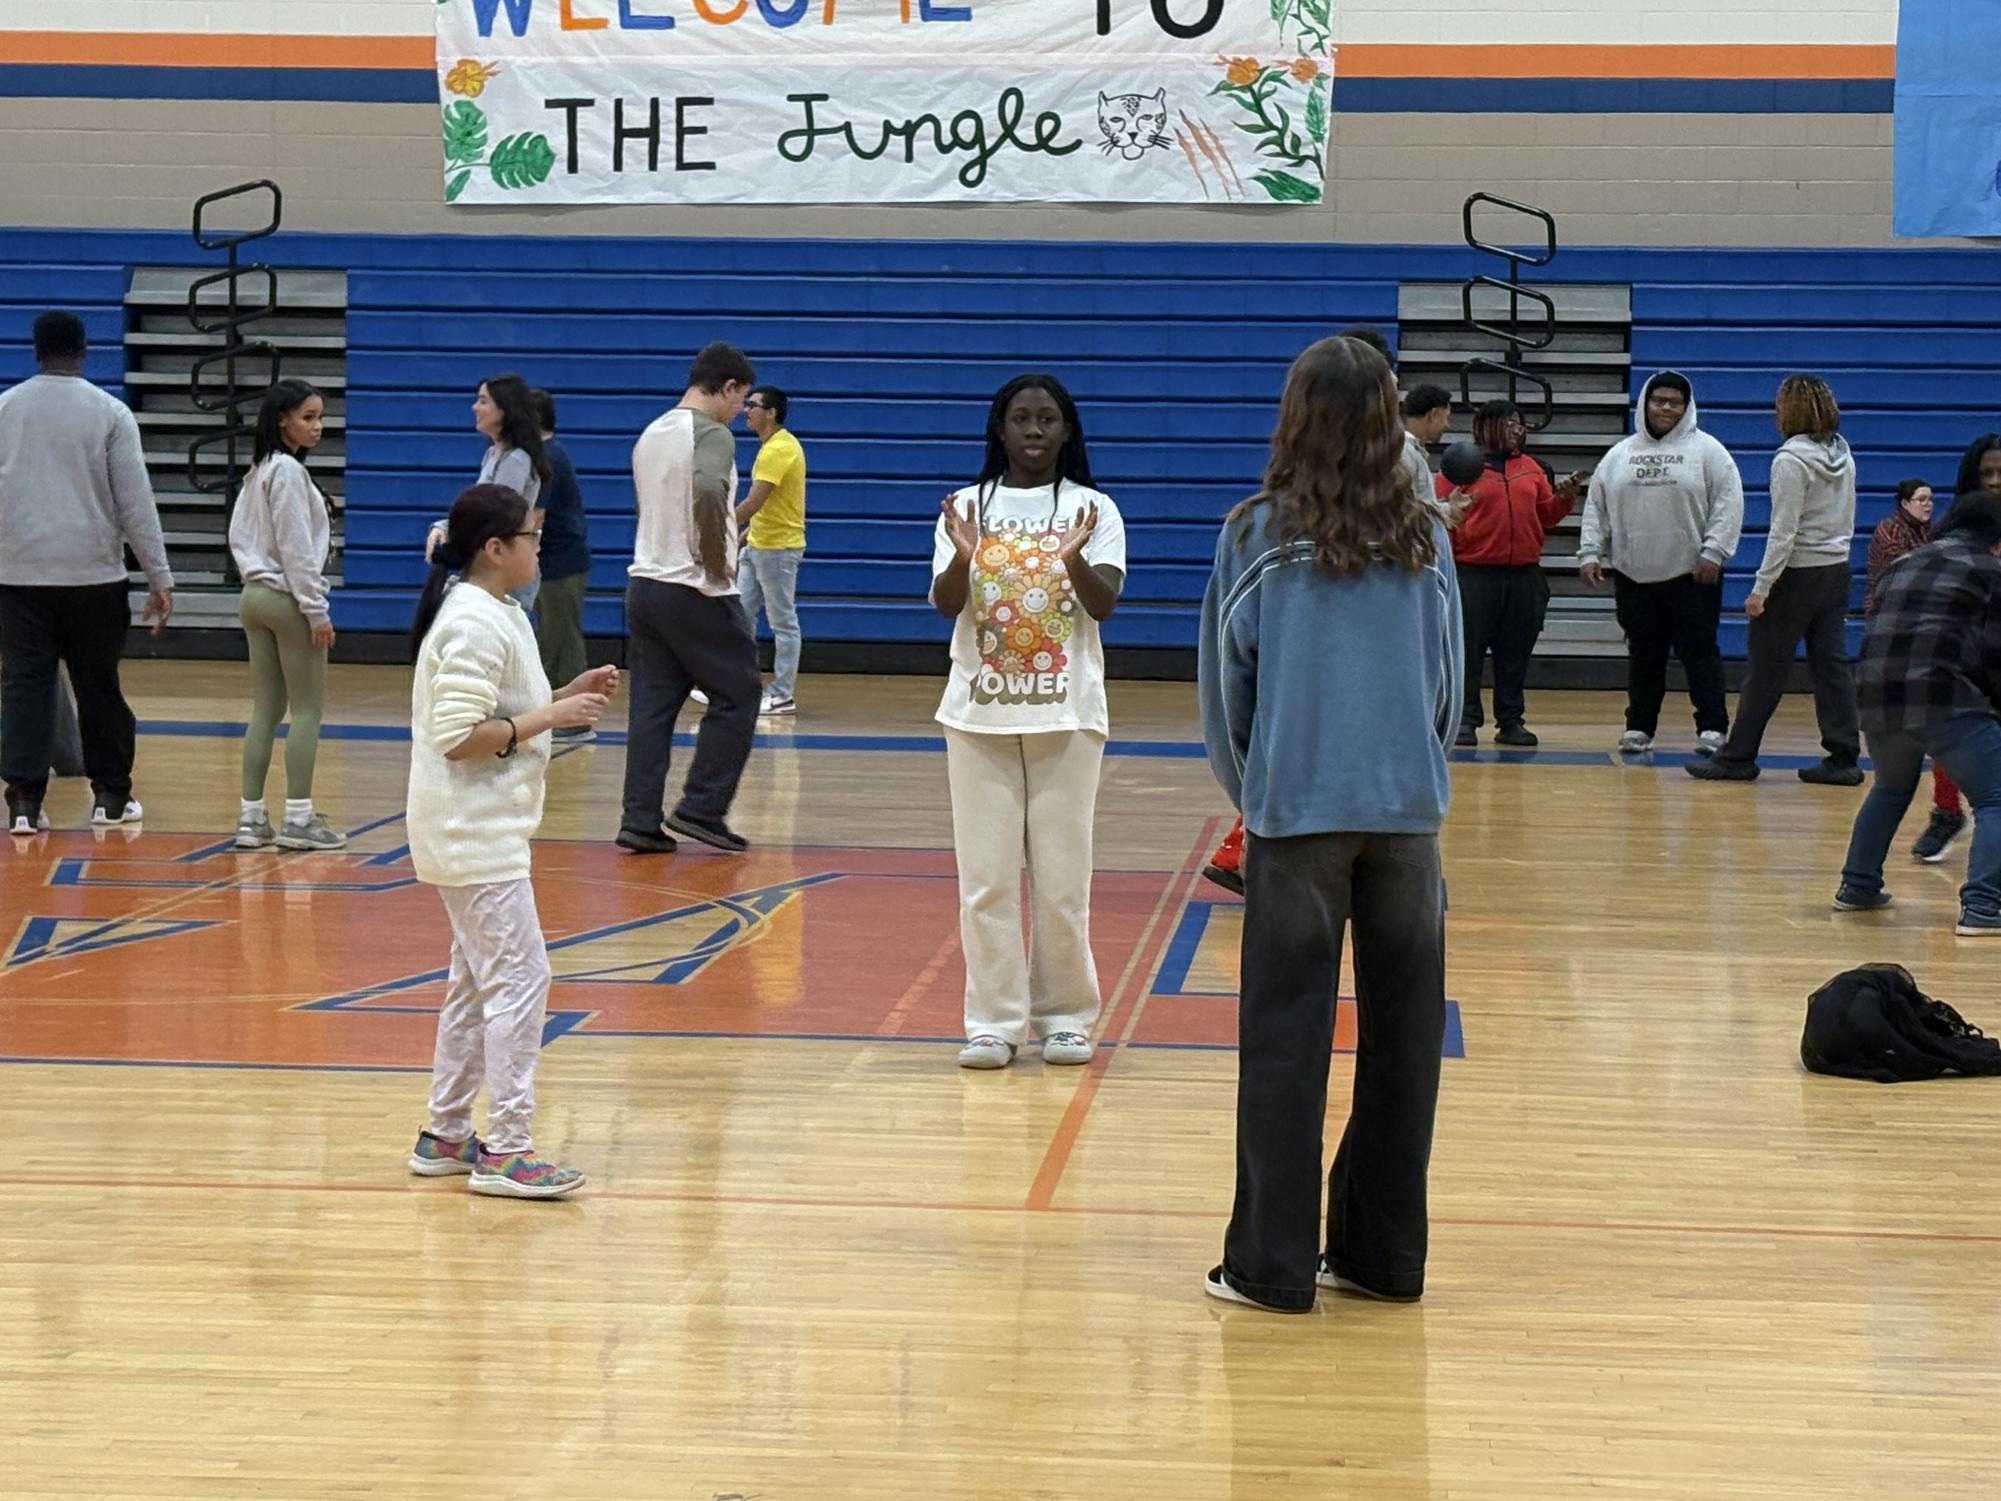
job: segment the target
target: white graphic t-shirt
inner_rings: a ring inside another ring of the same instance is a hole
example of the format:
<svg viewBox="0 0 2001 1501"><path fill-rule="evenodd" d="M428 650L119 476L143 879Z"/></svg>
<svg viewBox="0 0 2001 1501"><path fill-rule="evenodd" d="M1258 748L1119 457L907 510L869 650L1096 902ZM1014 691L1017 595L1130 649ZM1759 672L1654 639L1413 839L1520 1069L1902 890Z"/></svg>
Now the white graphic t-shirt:
<svg viewBox="0 0 2001 1501"><path fill-rule="evenodd" d="M956 510L977 524L981 538L972 560L969 603L955 623L951 645L951 670L936 720L946 726L972 733L1014 734L1082 730L1109 735L1104 665L1098 625L1076 600L1068 572L1056 554L1079 511L1098 507L1098 524L1082 555L1088 564L1126 571L1126 545L1122 519L1114 502L1101 492L1069 482L1029 489L967 487L951 497ZM956 554L941 516L935 533L933 579L955 566Z"/></svg>

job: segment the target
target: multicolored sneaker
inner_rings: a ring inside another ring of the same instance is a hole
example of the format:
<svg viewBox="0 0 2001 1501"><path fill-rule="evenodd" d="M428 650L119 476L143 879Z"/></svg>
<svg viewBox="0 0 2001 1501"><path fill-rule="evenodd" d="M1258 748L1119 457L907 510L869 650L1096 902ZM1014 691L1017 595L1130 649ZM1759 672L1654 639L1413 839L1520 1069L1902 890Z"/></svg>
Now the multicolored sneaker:
<svg viewBox="0 0 2001 1501"><path fill-rule="evenodd" d="M494 1196L534 1199L551 1199L564 1197L584 1185L586 1178L580 1170L560 1167L526 1152L509 1155L495 1155L481 1148L468 1186L473 1193Z"/></svg>
<svg viewBox="0 0 2001 1501"><path fill-rule="evenodd" d="M421 1131L408 1159L408 1166L414 1174L431 1177L472 1174L484 1147L475 1135L455 1144L426 1131Z"/></svg>
<svg viewBox="0 0 2001 1501"><path fill-rule="evenodd" d="M1204 867L1203 874L1209 881L1241 897L1245 892L1243 868L1245 833L1241 817Z"/></svg>

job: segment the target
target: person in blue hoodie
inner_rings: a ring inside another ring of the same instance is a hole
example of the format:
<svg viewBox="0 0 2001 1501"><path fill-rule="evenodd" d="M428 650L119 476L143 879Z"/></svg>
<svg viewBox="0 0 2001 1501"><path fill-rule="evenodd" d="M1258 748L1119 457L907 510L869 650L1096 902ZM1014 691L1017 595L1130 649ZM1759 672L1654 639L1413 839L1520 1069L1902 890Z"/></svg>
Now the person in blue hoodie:
<svg viewBox="0 0 2001 1501"><path fill-rule="evenodd" d="M1427 1245L1426 1183L1443 1044L1443 885L1437 834L1449 801L1446 749L1457 726L1463 689L1463 636L1458 588L1445 525L1402 464L1404 432L1389 364L1362 340L1336 336L1307 348L1289 371L1262 488L1225 521L1203 606L1199 658L1200 699L1209 761L1249 830L1240 1007L1237 1191L1222 1260L1205 1281L1211 1296L1280 1312L1306 1312L1322 1286L1395 1301L1421 1296ZM1323 1178L1323 1133L1343 929L1353 920L1360 1029L1352 1111L1329 1178ZM1324 1241L1319 1221L1323 1183L1330 1190Z"/></svg>

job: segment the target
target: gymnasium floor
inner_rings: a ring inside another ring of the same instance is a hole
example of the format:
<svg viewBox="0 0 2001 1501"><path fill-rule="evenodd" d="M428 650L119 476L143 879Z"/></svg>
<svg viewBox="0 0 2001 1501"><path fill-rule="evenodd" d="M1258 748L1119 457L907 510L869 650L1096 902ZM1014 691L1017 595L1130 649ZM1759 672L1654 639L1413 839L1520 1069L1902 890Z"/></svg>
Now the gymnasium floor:
<svg viewBox="0 0 2001 1501"><path fill-rule="evenodd" d="M1454 1008L1433 1172L1433 1251L1425 1303L1394 1308L1328 1295L1314 1316L1283 1320L1203 1298L1231 1195L1236 908L1196 875L1226 807L1205 768L1187 685L1118 684L1100 817L1096 928L1111 1045L1088 1071L955 1069L959 985L948 805L928 680L808 679L799 720L763 731L737 817L755 852L639 860L611 847L623 756L615 734L554 764L536 882L557 970L537 1138L593 1181L571 1204L489 1202L402 1169L422 1109L445 923L401 854L406 678L394 669L335 669L319 802L359 836L342 856L232 854L241 667L135 664L144 833L63 832L0 846L0 1108L11 1159L0 1171L0 1494L10 1498L586 1498L590 1501L1068 1501L1072 1498L1989 1498L2001 1493L2000 1084L1858 1085L1803 1075L1795 1050L1805 994L1848 963L1897 959L1977 1023L2001 1032L1993 954L1950 933L1962 848L1940 868L1892 865L1893 912L1835 919L1827 906L1858 792L1802 786L1784 769L1751 787L1695 784L1665 752L1654 765L1615 765L1615 696L1534 694L1543 754L1462 760L1446 837ZM1814 739L1795 698L1768 747L1803 759ZM50 815L74 831L88 793L58 783ZM1347 1061L1337 1057L1333 1133L1345 1108Z"/></svg>

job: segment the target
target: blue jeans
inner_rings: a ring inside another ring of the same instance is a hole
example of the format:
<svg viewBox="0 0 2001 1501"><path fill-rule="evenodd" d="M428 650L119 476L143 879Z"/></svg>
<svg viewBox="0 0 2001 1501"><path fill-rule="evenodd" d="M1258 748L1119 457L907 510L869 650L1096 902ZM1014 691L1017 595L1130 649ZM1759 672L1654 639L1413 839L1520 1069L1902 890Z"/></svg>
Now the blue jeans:
<svg viewBox="0 0 2001 1501"><path fill-rule="evenodd" d="M1843 885L1869 894L1882 891L1884 860L1920 782L1925 756L1929 753L1962 788L1976 821L1966 880L1960 890L1963 911L1989 917L2001 915L2001 721L1985 714L1962 715L1923 734L1871 734L1866 738L1874 767L1874 783L1856 818L1842 875Z"/></svg>
<svg viewBox="0 0 2001 1501"><path fill-rule="evenodd" d="M796 604L797 576L805 549L772 549L747 547L741 552L738 582L741 601L755 635L760 605L768 618L775 644L771 695L778 700L794 698L802 638Z"/></svg>

